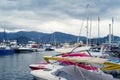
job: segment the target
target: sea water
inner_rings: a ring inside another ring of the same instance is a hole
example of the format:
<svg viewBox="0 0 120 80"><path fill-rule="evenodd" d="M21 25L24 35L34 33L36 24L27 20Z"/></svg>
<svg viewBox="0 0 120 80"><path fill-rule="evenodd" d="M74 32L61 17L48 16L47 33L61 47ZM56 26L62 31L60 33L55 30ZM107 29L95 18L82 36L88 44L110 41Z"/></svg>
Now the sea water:
<svg viewBox="0 0 120 80"><path fill-rule="evenodd" d="M44 61L43 56L48 55L54 55L58 53L50 51L49 52L45 51L47 52L41 52L25 53L15 53L11 55L0 55L0 80L34 80L33 76L30 74L31 69L29 67L30 64L39 63Z"/></svg>

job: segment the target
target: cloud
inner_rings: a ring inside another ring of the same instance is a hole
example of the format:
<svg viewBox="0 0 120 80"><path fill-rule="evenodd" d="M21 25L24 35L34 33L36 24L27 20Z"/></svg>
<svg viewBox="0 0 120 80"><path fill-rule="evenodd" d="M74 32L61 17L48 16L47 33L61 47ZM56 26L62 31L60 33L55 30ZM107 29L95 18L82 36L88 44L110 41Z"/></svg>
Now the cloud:
<svg viewBox="0 0 120 80"><path fill-rule="evenodd" d="M98 24L97 21L97 17L100 16L101 26L108 26L111 22L112 15L114 17L116 25L115 23L116 28L117 27L119 26L119 16L120 10L119 12L120 6L120 0L1 0L0 3L0 26L3 26L0 28L5 28L9 31L27 30L32 31L32 30L37 31L50 33L51 32L58 31L72 34L77 35L79 34L80 28L82 24L82 22L84 22L83 27L84 27L82 33L80 34L86 36L86 27L85 29L86 23L86 18L88 15L89 19L92 19L92 24L94 28L93 32L92 33L94 37L97 36L97 28ZM108 28L106 28L106 31L100 29L104 32L100 32L102 33L102 36L108 33ZM118 34L116 31L116 35L118 35L119 31Z"/></svg>

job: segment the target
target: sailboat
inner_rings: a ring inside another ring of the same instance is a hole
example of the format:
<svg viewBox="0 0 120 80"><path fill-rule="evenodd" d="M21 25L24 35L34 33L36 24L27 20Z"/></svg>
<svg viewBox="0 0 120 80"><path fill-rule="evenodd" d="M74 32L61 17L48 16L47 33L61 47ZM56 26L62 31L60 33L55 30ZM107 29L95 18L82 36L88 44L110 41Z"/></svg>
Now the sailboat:
<svg viewBox="0 0 120 80"><path fill-rule="evenodd" d="M9 46L7 46L5 42L1 42L3 43L0 43L0 55L4 55L13 54L14 52L13 48L12 50Z"/></svg>
<svg viewBox="0 0 120 80"><path fill-rule="evenodd" d="M5 36L6 36L5 29L4 30L4 35L3 42L0 43L0 55L4 55L13 54L14 52L14 50L10 48L9 43L9 41L6 41Z"/></svg>
<svg viewBox="0 0 120 80"><path fill-rule="evenodd" d="M44 49L45 47L45 51L54 51L56 45L55 34L56 33L52 33L51 36L50 42L47 44L45 44Z"/></svg>

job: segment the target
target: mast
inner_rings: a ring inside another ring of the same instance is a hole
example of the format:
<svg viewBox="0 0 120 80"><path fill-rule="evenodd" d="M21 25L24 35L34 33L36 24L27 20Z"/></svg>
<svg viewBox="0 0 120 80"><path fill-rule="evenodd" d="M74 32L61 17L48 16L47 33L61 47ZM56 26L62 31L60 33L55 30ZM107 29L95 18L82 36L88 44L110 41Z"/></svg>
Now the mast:
<svg viewBox="0 0 120 80"><path fill-rule="evenodd" d="M111 45L111 24L109 24L109 45Z"/></svg>
<svg viewBox="0 0 120 80"><path fill-rule="evenodd" d="M100 39L99 41L100 35L100 26L99 21L100 23L100 17L98 15L98 39L97 43L100 44Z"/></svg>
<svg viewBox="0 0 120 80"><path fill-rule="evenodd" d="M86 38L87 36L86 41L87 46L89 44L88 41L88 20L89 18L87 16L87 21L86 32Z"/></svg>
<svg viewBox="0 0 120 80"><path fill-rule="evenodd" d="M77 43L81 42L80 41L80 38L83 26L84 21L82 21L82 23L79 34L77 39Z"/></svg>
<svg viewBox="0 0 120 80"><path fill-rule="evenodd" d="M86 38L87 36L86 41L87 46L89 44L88 39L89 41L88 36L88 23L89 17L88 16L88 12L87 13L87 21L86 32ZM89 7L89 4L87 4L87 12Z"/></svg>
<svg viewBox="0 0 120 80"><path fill-rule="evenodd" d="M89 43L91 46L91 37L92 25L92 20L90 20L90 30L89 39Z"/></svg>
<svg viewBox="0 0 120 80"><path fill-rule="evenodd" d="M114 37L113 30L114 20L112 16L112 43L114 41Z"/></svg>
<svg viewBox="0 0 120 80"><path fill-rule="evenodd" d="M5 27L4 29L3 40L4 42L6 40L6 36Z"/></svg>
<svg viewBox="0 0 120 80"><path fill-rule="evenodd" d="M56 36L54 32L53 37L53 41L55 47L57 43L56 40Z"/></svg>
<svg viewBox="0 0 120 80"><path fill-rule="evenodd" d="M56 43L55 32L51 34L51 37L50 42L52 45L56 45Z"/></svg>

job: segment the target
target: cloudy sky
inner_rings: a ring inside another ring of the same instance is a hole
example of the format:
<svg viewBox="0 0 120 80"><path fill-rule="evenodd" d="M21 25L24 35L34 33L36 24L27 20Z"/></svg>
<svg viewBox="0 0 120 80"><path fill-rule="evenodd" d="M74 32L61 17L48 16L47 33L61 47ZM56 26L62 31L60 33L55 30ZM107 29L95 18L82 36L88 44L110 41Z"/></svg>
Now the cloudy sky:
<svg viewBox="0 0 120 80"><path fill-rule="evenodd" d="M90 26L91 28L91 37L97 37L98 35L98 15L100 19L99 23L100 31L100 35L101 37L106 36L109 32L109 24L112 24L112 16L114 20L113 29L113 34L119 36L120 36L120 27L119 29L120 21L120 0L0 0L0 31L3 31L4 27L8 32L25 31L35 31L47 33L51 33L57 31L71 34L76 35L86 36L87 17L89 18L88 21L88 29L90 34Z"/></svg>

